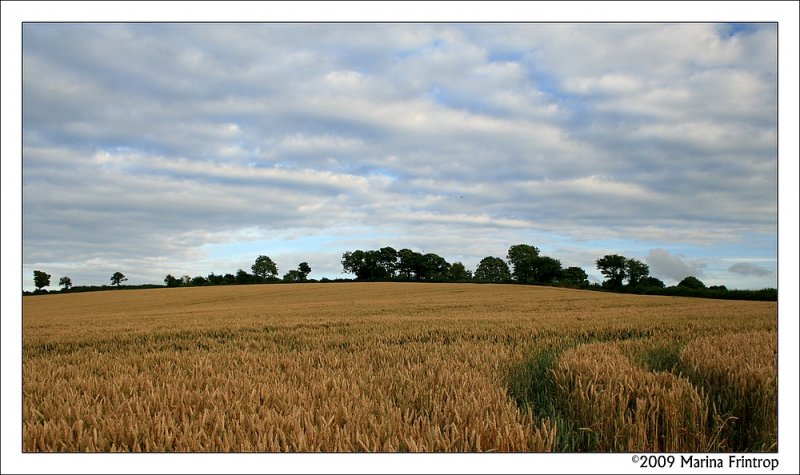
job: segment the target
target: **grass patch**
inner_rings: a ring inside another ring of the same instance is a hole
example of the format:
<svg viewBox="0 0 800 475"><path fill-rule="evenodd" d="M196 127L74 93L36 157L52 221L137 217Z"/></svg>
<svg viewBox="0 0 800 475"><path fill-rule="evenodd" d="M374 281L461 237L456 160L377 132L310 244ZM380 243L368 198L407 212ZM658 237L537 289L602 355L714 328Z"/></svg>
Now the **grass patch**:
<svg viewBox="0 0 800 475"><path fill-rule="evenodd" d="M599 439L599 434L581 428L577 422L562 412L558 399L558 392L553 371L559 357L564 351L574 346L575 342L539 345L529 358L511 368L508 380L508 392L520 409L531 414L538 421L549 421L550 425L557 428L553 450L555 452L582 452L595 450Z"/></svg>
<svg viewBox="0 0 800 475"><path fill-rule="evenodd" d="M654 346L646 349L640 354L639 361L644 368L650 371L657 372L674 372L680 367L680 356L681 344L673 344L668 346Z"/></svg>

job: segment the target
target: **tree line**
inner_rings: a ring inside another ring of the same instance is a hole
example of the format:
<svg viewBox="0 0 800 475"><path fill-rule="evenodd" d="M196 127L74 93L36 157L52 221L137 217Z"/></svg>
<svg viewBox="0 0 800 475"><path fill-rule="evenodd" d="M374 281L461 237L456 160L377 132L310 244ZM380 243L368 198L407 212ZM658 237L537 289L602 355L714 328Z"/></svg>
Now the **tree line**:
<svg viewBox="0 0 800 475"><path fill-rule="evenodd" d="M242 269L233 274L218 275L212 272L206 276L176 276L169 274L164 278L164 287L177 287L216 285L245 285L249 284L354 281L453 282L528 284L631 293L733 299L762 300L777 301L777 289L747 290L729 290L724 286L707 286L695 276L687 276L674 286L667 286L659 279L649 275L649 266L637 259L614 254L605 255L594 262L605 279L602 283L589 283L587 271L577 266L563 267L559 259L543 255L538 247L527 244L517 244L510 247L505 257L487 256L480 261L474 272L467 269L462 262L449 263L446 259L434 253L422 253L405 248L398 250L388 246L375 250L356 250L343 253L341 263L344 273L355 275L355 279L308 279L312 269L307 262L302 262L279 278L277 264L267 255L258 256L248 272ZM71 280L67 275L58 280L63 292L68 292L122 288L120 284L128 279L120 272L115 272L109 281L116 287L102 286L73 287ZM50 275L35 269L34 282L38 293L47 293L43 288L50 285ZM163 286L147 284L124 288L151 288Z"/></svg>
<svg viewBox="0 0 800 475"><path fill-rule="evenodd" d="M60 292L81 292L105 290L124 289L158 288L163 286L151 284L131 285L122 286L122 282L127 281L127 277L121 272L116 272L111 275L110 281L113 287L106 285L101 286L91 285L74 286L72 280L69 276L64 276L60 277L58 285L62 288ZM33 274L34 278L34 285L37 289L33 292L23 292L23 295L50 293L43 288L50 286L52 275L39 270L34 270Z"/></svg>
<svg viewBox="0 0 800 475"><path fill-rule="evenodd" d="M504 259L496 256L487 256L480 261L474 272L467 270L461 262L450 263L435 253L421 253L408 249L396 250L390 246L374 250L357 250L344 252L341 262L345 273L352 274L359 281L475 282L480 283L531 284L630 293L715 298L777 301L777 289L747 290L729 290L724 286L707 286L695 276L687 276L674 286L666 286L662 280L649 275L650 270L648 265L637 259L614 254L605 255L595 261L596 267L606 279L601 283L589 283L587 271L577 266L563 267L560 260L543 254L535 245L518 244L510 247Z"/></svg>
<svg viewBox="0 0 800 475"><path fill-rule="evenodd" d="M285 282L297 283L302 282L317 282L307 277L311 272L311 268L307 262L298 263L297 269L290 270L284 274L282 279L278 279L278 267L271 258L261 254L251 267L251 273L239 268L236 274L227 273L223 275L219 275L212 273L205 277L201 276L192 277L185 275L179 278L169 274L165 277L164 282L167 287L214 285L240 285Z"/></svg>

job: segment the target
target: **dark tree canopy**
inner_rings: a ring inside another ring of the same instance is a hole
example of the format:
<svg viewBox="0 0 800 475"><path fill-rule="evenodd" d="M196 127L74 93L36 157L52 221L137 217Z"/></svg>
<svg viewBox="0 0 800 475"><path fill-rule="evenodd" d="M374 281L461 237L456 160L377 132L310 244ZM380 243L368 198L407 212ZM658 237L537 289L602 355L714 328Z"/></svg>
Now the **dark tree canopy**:
<svg viewBox="0 0 800 475"><path fill-rule="evenodd" d="M39 290L45 287L50 286L50 281L51 275L39 270L33 270L34 278L34 284L38 291Z"/></svg>
<svg viewBox="0 0 800 475"><path fill-rule="evenodd" d="M694 276L687 276L682 280L678 283L678 287L685 287L693 289L702 289L707 288L705 284Z"/></svg>
<svg viewBox="0 0 800 475"><path fill-rule="evenodd" d="M66 276L62 276L59 281L59 286L63 287L68 291L72 285L72 282L70 277Z"/></svg>
<svg viewBox="0 0 800 475"><path fill-rule="evenodd" d="M449 276L448 280L455 281L468 281L472 279L472 273L466 269L463 263L459 262L454 262L450 267Z"/></svg>
<svg viewBox="0 0 800 475"><path fill-rule="evenodd" d="M498 257L488 256L481 260L475 271L474 275L477 280L486 282L499 283L506 282L511 280L511 274L508 266L504 260Z"/></svg>
<svg viewBox="0 0 800 475"><path fill-rule="evenodd" d="M566 285L580 287L585 287L589 285L588 276L585 270L579 267L573 266L567 268L562 271L561 282Z"/></svg>
<svg viewBox="0 0 800 475"><path fill-rule="evenodd" d="M650 276L646 276L648 277L644 277L638 282L637 287L644 288L651 288L662 289L665 287L665 283L661 280L657 278Z"/></svg>
<svg viewBox="0 0 800 475"><path fill-rule="evenodd" d="M398 255L397 251L393 248L388 246L380 249L377 252L376 262L380 269L377 273L383 278L393 278L395 275L397 267Z"/></svg>
<svg viewBox="0 0 800 475"><path fill-rule="evenodd" d="M636 259L628 258L625 266L626 276L628 280L628 285L632 287L637 286L641 279L649 276L649 266Z"/></svg>
<svg viewBox="0 0 800 475"><path fill-rule="evenodd" d="M344 253L341 261L344 271L355 275L357 279L363 280L372 279L374 278L375 270L375 263L368 259L369 256L362 250L350 251Z"/></svg>
<svg viewBox="0 0 800 475"><path fill-rule="evenodd" d="M302 280L307 280L308 275L311 273L311 268L307 262L301 262L298 266L298 270L302 275Z"/></svg>
<svg viewBox="0 0 800 475"><path fill-rule="evenodd" d="M248 273L242 269L238 269L235 278L235 284L250 284L257 283L260 278L254 275Z"/></svg>
<svg viewBox="0 0 800 475"><path fill-rule="evenodd" d="M530 266L526 272L529 276L529 282L537 284L551 284L561 279L562 273L562 269L560 260L546 256L537 256L529 261L528 265Z"/></svg>
<svg viewBox="0 0 800 475"><path fill-rule="evenodd" d="M181 283L179 279L170 274L169 274L164 278L164 282L167 287L178 287Z"/></svg>
<svg viewBox="0 0 800 475"><path fill-rule="evenodd" d="M305 280L304 275L298 270L292 270L288 271L283 277L283 280L287 282L301 282Z"/></svg>
<svg viewBox="0 0 800 475"><path fill-rule="evenodd" d="M385 247L378 250L359 250L344 252L341 262L345 272L355 275L358 280L391 280L397 278L408 280L432 281L439 280L447 280L449 276L450 264L442 257L432 253L423 254L407 249L402 249L398 251L390 247Z"/></svg>
<svg viewBox="0 0 800 475"><path fill-rule="evenodd" d="M400 277L407 280L411 280L417 267L417 261L421 258L420 254L409 249L404 248L397 252L398 260L396 265L396 269Z"/></svg>
<svg viewBox="0 0 800 475"><path fill-rule="evenodd" d="M614 289L621 288L626 275L626 267L627 259L620 255L615 254L603 256L605 257L596 260L596 264L601 273L607 277L607 281L603 284Z"/></svg>
<svg viewBox="0 0 800 475"><path fill-rule="evenodd" d="M261 254L250 268L254 275L262 280L273 278L279 273L276 265L270 257Z"/></svg>
<svg viewBox="0 0 800 475"><path fill-rule="evenodd" d="M283 276L283 280L287 282L306 282L308 274L311 272L311 269L307 262L301 262L296 270L290 270Z"/></svg>
<svg viewBox="0 0 800 475"><path fill-rule="evenodd" d="M537 247L525 244L518 244L510 247L508 251L507 258L511 266L512 271L512 275L517 282L524 283L531 283L535 282L535 262L539 255L539 250Z"/></svg>
<svg viewBox="0 0 800 475"><path fill-rule="evenodd" d="M115 272L110 279L111 283L114 285L120 286L121 282L126 281L127 281L127 279L123 273L119 272Z"/></svg>
<svg viewBox="0 0 800 475"><path fill-rule="evenodd" d="M434 253L428 253L423 256L423 276L420 276L420 280L440 281L447 280L451 265L442 257Z"/></svg>

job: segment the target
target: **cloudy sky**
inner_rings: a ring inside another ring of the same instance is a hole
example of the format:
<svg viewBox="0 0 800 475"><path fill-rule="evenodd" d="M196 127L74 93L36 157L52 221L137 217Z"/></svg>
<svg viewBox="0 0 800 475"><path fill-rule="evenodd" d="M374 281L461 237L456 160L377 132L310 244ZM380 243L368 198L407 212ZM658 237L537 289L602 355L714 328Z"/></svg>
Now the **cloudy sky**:
<svg viewBox="0 0 800 475"><path fill-rule="evenodd" d="M473 270L484 256L504 257L512 244L529 243L568 266L582 266L594 281L603 280L593 261L612 252L649 263L651 274L671 285L688 275L731 288L777 287L778 124L777 25L765 23L589 23L427 23L91 24L26 23L22 29L22 288L33 289L33 269L50 272L54 289L60 276L69 275L75 285L108 284L112 273L122 271L132 283L162 283L166 274L194 276L247 270L259 254L272 256L282 274L307 260L314 278L343 276L340 261L343 251L389 246L436 253Z"/></svg>

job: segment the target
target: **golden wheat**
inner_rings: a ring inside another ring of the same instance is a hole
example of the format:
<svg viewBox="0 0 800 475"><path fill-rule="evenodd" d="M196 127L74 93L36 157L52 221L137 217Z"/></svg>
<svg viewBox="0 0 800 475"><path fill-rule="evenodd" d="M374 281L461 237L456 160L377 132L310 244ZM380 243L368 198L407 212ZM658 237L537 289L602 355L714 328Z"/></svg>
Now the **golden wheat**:
<svg viewBox="0 0 800 475"><path fill-rule="evenodd" d="M508 369L526 359L543 342L633 341L659 338L687 340L694 335L775 330L775 304L622 295L529 286L375 283L276 285L164 289L39 296L23 298L23 451L322 451L326 452L465 451L537 452L557 449L558 421L526 412L509 394Z"/></svg>
<svg viewBox="0 0 800 475"><path fill-rule="evenodd" d="M687 379L668 373L650 372L637 367L612 343L597 343L584 345L565 352L554 371L558 388L563 395L562 404L584 428L581 429L596 435L596 451L642 451L651 452L679 450L697 452L719 449L707 432L707 425L712 416L704 398Z"/></svg>
<svg viewBox="0 0 800 475"><path fill-rule="evenodd" d="M741 442L735 449L742 451L751 446L763 451L777 450L777 333L773 331L756 331L701 338L689 343L680 354L682 366L694 381L716 395L715 404L728 416L732 418L730 426Z"/></svg>

